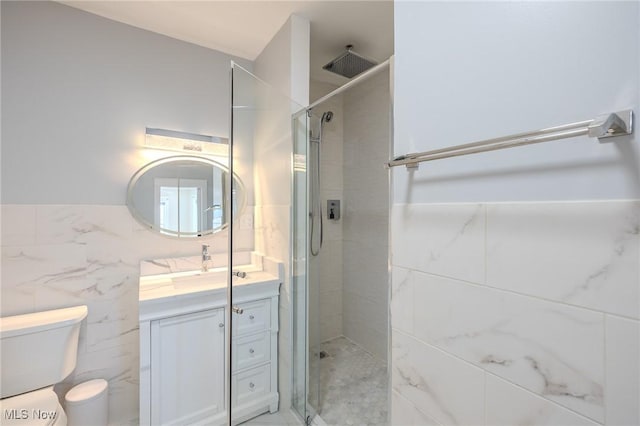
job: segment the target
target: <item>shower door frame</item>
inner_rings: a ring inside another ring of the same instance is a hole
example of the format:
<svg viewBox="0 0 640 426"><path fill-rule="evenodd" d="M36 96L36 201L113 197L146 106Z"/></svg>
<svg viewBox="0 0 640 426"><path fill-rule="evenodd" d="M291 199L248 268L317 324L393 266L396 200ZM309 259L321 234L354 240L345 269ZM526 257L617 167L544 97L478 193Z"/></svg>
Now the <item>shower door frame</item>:
<svg viewBox="0 0 640 426"><path fill-rule="evenodd" d="M293 136L291 177L291 204L290 215L291 219L290 238L290 253L291 303L290 315L291 333L290 347L291 361L291 375L290 379L291 393L291 408L305 425L310 425L313 419L309 412L308 392L309 388L309 333L308 318L309 306L308 287L309 265L307 261L309 255L308 246L308 217L309 193L308 164L309 142L309 115L306 108L292 115L291 123ZM305 158L304 169L305 194L303 213L298 212L296 204L296 189L298 189L296 182L296 165L300 166L299 160L303 154ZM297 237L298 235L299 217L304 219L299 221L304 225L304 239L301 244L304 249L304 274L302 282L298 282L298 263L296 257L298 245ZM300 366L296 364L300 357L303 361L304 369L304 375L302 389L302 395L299 394L297 384L301 379L296 375ZM303 131L304 137L303 142L304 152L300 153L297 148L299 142L298 122L303 117L304 121ZM299 330L303 330L302 358L298 351L301 343L296 338L300 339ZM296 402L301 398L303 403L302 412L300 412ZM300 304L304 304L303 311L304 315L300 317ZM299 321L302 317L304 321Z"/></svg>

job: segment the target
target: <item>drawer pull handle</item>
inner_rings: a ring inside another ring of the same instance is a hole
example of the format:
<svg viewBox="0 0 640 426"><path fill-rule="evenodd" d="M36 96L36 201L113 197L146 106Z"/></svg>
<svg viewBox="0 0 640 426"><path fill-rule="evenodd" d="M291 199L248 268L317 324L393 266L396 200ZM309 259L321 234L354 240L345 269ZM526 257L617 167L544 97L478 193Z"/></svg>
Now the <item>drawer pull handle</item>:
<svg viewBox="0 0 640 426"><path fill-rule="evenodd" d="M219 327L222 328L224 327L224 323L220 322L222 323L219 323Z"/></svg>
<svg viewBox="0 0 640 426"><path fill-rule="evenodd" d="M250 348L249 351L250 354L253 354L255 352L253 348Z"/></svg>
<svg viewBox="0 0 640 426"><path fill-rule="evenodd" d="M250 389L254 390L253 389L255 388L255 384L252 382L251 381L249 385Z"/></svg>
<svg viewBox="0 0 640 426"><path fill-rule="evenodd" d="M249 318L250 320L254 320L255 318L255 316L254 315L250 315Z"/></svg>

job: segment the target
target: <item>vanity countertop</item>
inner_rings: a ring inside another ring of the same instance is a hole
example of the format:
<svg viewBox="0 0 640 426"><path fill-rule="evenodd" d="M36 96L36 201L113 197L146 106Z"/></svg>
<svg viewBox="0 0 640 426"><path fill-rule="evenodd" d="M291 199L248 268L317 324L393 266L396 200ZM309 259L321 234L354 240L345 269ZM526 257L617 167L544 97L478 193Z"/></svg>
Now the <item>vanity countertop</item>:
<svg viewBox="0 0 640 426"><path fill-rule="evenodd" d="M150 300L169 297L178 297L182 295L197 293L201 296L218 292L226 292L227 287L226 272L211 271L189 276L167 277L145 277L140 279L140 288L139 299L140 303ZM233 285L234 289L245 286L254 284L274 281L279 282L279 277L264 271L248 271L240 269L248 274L243 278L233 277Z"/></svg>
<svg viewBox="0 0 640 426"><path fill-rule="evenodd" d="M186 270L160 274L141 276L139 283L139 312L140 320L148 320L167 315L178 315L186 311L202 310L225 306L227 302L227 286L228 270L224 268L215 268L205 272L194 270ZM245 278L232 277L234 304L250 294L254 297L262 291L266 293L274 286L278 286L283 282L284 272L283 264L267 257L252 255L250 264L239 266L232 269L246 273Z"/></svg>

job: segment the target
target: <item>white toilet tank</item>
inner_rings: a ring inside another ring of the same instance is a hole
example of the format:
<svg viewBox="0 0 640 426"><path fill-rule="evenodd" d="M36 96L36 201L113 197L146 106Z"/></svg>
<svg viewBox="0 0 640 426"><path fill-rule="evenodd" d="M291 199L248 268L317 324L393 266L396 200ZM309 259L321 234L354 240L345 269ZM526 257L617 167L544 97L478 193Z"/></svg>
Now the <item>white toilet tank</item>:
<svg viewBox="0 0 640 426"><path fill-rule="evenodd" d="M75 368L77 357L79 332L82 320L87 316L87 306L74 307L0 318L0 332L1 370L0 399L53 385L65 379Z"/></svg>

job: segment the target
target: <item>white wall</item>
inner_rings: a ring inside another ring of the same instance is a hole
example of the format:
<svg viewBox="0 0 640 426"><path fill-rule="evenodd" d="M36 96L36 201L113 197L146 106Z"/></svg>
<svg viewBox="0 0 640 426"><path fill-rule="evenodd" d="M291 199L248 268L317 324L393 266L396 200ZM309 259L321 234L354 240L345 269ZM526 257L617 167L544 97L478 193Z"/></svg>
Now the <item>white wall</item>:
<svg viewBox="0 0 640 426"><path fill-rule="evenodd" d="M255 74L264 80L283 94L289 97L294 102L303 107L309 104L309 61L308 63L310 36L309 30L310 24L308 20L296 15L292 15L255 60Z"/></svg>
<svg viewBox="0 0 640 426"><path fill-rule="evenodd" d="M603 113L630 108L639 113L639 53L638 2L562 2L500 2L496 3L398 2L396 6L396 87L398 101L395 107L395 155L438 148L589 119ZM395 173L395 202L444 202L615 199L637 198L640 194L639 182L637 136L619 138L615 143L603 143L584 137L422 164L419 174Z"/></svg>
<svg viewBox="0 0 640 426"><path fill-rule="evenodd" d="M145 125L228 137L229 56L118 23L52 2L2 2L2 227L1 316L86 304L90 310L81 330L78 363L72 375L57 389L60 395L74 384L92 378L109 379L110 424L135 424L138 414L138 284L140 260L198 254L200 241L180 241L153 234L135 222L124 205L128 180L139 167L158 156L171 155L142 149ZM226 251L226 231L206 239L217 253ZM240 246L253 250L253 229L236 232Z"/></svg>
<svg viewBox="0 0 640 426"><path fill-rule="evenodd" d="M228 95L230 59L234 59L249 67L248 62L214 51L112 21L52 2L3 2L2 33L2 138L3 144L2 173L2 199L3 203L100 204L124 205L128 179L146 160L140 156L145 126L228 137L229 118Z"/></svg>
<svg viewBox="0 0 640 426"><path fill-rule="evenodd" d="M409 174L404 168L393 169L394 203L392 214L392 424L464 424L627 425L640 423L640 215L637 134L604 144L586 137L421 164L420 170ZM395 10L395 155L399 155L592 118L601 113L639 106L640 13L638 2L427 2L397 2Z"/></svg>
<svg viewBox="0 0 640 426"><path fill-rule="evenodd" d="M273 88L257 83L257 92L263 107L256 116L256 125L253 149L256 210L255 236L256 240L256 250L284 262L286 271L290 271L290 232L292 155L293 145L291 129L291 113L308 104L309 58L309 48L310 26L307 20L293 14L256 59L254 63L255 74ZM290 279L288 273L280 292L279 366L280 409L289 409L291 402L290 376L291 366L291 298Z"/></svg>

